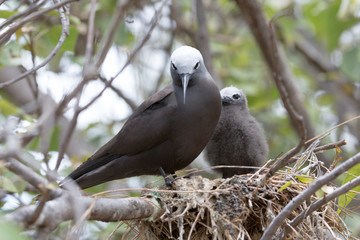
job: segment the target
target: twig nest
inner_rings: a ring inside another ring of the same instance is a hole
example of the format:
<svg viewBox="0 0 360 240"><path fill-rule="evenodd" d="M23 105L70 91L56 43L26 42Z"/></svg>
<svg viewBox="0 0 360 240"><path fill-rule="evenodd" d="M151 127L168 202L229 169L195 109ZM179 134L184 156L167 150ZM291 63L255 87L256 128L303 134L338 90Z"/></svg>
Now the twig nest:
<svg viewBox="0 0 360 240"><path fill-rule="evenodd" d="M140 239L247 239L252 240L259 239L273 218L296 196L307 188L308 184L295 180L284 171L261 184L261 176L252 174L237 176L231 178L210 180L199 176L178 179L173 184L173 189L168 192L161 192L158 197L165 212L160 218L153 221L140 221L137 227ZM336 212L332 201L305 219L297 228L297 232L288 237L292 239L333 239L326 237L331 233L343 233L346 229ZM293 219L317 199L314 195L308 202L304 202L299 208L292 212L288 220Z"/></svg>

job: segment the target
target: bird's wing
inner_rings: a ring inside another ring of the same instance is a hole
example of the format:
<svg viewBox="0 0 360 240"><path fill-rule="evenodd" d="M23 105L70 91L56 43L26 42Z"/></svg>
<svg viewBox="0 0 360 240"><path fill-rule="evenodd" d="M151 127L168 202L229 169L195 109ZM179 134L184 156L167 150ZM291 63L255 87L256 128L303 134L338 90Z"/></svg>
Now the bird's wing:
<svg viewBox="0 0 360 240"><path fill-rule="evenodd" d="M168 85L166 88L158 92L150 97L138 107L132 115L131 115L118 134L102 147L92 156L68 176L76 180L80 176L108 163L111 161L124 155L132 155L149 149L168 139L171 131L171 124L170 120L176 108L176 103L175 98L173 95L173 89L172 85Z"/></svg>
<svg viewBox="0 0 360 240"><path fill-rule="evenodd" d="M114 153L122 155L125 154L130 155L147 150L164 141L168 138L171 131L171 119L176 108L175 96L173 94L173 86L171 85L153 95L143 102L129 118L124 125L118 134L111 140L113 142L103 150L108 153Z"/></svg>

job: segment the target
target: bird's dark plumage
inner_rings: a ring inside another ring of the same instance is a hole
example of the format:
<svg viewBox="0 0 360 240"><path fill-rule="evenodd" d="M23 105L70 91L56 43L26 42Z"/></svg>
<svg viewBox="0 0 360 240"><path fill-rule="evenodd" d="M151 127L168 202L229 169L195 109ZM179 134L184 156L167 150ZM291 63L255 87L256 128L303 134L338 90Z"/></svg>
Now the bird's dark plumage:
<svg viewBox="0 0 360 240"><path fill-rule="evenodd" d="M202 57L199 51L186 45L174 51L171 57L170 67L173 83L150 97L137 108L135 112L131 115L118 134L102 147L92 156L68 176L78 183L81 188L86 188L112 180L142 175L160 175L160 167L167 173L172 173L187 166L199 155L211 137L218 121L221 110L221 100L219 92L212 78L205 67Z"/></svg>
<svg viewBox="0 0 360 240"><path fill-rule="evenodd" d="M209 142L205 150L208 162L213 166L219 165L238 166L262 166L267 158L268 150L267 142L265 136L261 127L254 117L250 115L248 108L246 95L243 91L234 87L228 87L221 90L222 104L222 110L219 122L212 138ZM254 170L251 168L223 168L219 170L223 173L224 178L232 177L234 175L246 174Z"/></svg>

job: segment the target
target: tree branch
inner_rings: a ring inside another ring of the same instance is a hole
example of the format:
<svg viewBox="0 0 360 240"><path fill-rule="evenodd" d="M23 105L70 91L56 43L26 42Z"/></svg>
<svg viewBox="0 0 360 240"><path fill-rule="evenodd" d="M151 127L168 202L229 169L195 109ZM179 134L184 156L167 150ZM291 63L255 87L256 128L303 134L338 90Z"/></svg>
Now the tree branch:
<svg viewBox="0 0 360 240"><path fill-rule="evenodd" d="M4 28L6 25L14 23L15 20L24 16L28 15L37 10L45 3L46 3L46 0L41 0L43 1L39 1L36 5L36 3L33 3L27 10L14 15L5 20L4 22L0 24L0 30Z"/></svg>
<svg viewBox="0 0 360 240"><path fill-rule="evenodd" d="M115 222L125 220L151 218L157 218L161 216L163 212L156 199L142 198L142 197L118 199L100 198L95 198L80 196L72 196L72 201L69 192L63 191L60 197L47 202L38 218L32 225L36 227L35 239L40 236L48 235L61 223L68 220L74 219L74 208L81 209L82 214L87 213L83 216L88 220L95 220L107 222ZM36 209L36 205L31 205L22 207L9 214L5 215L7 219L28 226L31 224L32 217Z"/></svg>
<svg viewBox="0 0 360 240"><path fill-rule="evenodd" d="M296 227L299 223L313 212L337 197L343 194L360 185L360 177L357 177L344 185L340 187L331 193L326 195L322 198L313 203L304 211L290 222L289 224L291 227L288 226L284 229L282 231L279 235L280 238L284 238L290 231Z"/></svg>
<svg viewBox="0 0 360 240"><path fill-rule="evenodd" d="M10 36L14 33L25 24L35 19L36 19L44 14L49 12L55 9L57 9L67 4L76 1L80 1L78 0L67 0L60 2L50 7L43 10L39 11L27 16L15 23L6 31L0 35L0 46L6 42Z"/></svg>
<svg viewBox="0 0 360 240"><path fill-rule="evenodd" d="M11 80L7 82L1 83L0 84L0 89L8 86L17 82L18 81L35 72L39 69L46 65L57 53L58 52L65 41L69 33L69 24L68 19L63 11L59 9L60 18L62 26L62 29L60 37L58 42L54 48L46 58L37 66L25 72L14 79ZM49 11L51 11L48 9L56 9L55 6L61 7L70 2L74 1L76 0L66 0L68 1L61 2L57 4L56 4L51 8L45 9ZM47 11L42 10L44 11L39 11L46 13ZM35 13L36 17L39 12ZM30 16L23 18L26 19L30 17ZM29 21L33 18L29 18L31 19L26 21ZM0 46L1 44L1 38L0 40Z"/></svg>
<svg viewBox="0 0 360 240"><path fill-rule="evenodd" d="M292 211L298 207L319 189L324 185L328 183L346 171L360 162L360 152L340 165L332 171L320 177L307 189L303 192L290 201L280 213L270 224L268 228L265 231L261 239L262 240L272 239L275 234L277 230L284 222L286 218L290 215Z"/></svg>
<svg viewBox="0 0 360 240"><path fill-rule="evenodd" d="M39 191L41 191L41 186L45 187L47 184L47 180L41 177L37 174L30 168L21 163L17 160L9 156L6 160L6 165L5 165L10 171L14 173L33 186Z"/></svg>
<svg viewBox="0 0 360 240"><path fill-rule="evenodd" d="M298 114L303 117L305 125L306 132L310 138L315 135L308 115L298 91L295 85L294 80L284 55L280 48L274 48L271 39L271 30L267 23L264 15L258 1L254 0L236 0L236 2L241 9L244 16L260 48L271 73L273 74L273 78L278 88L285 107L289 114L292 125L300 137L303 135L302 130L298 123L298 119L297 118L288 107L286 103L286 96L282 95L281 87L280 84L282 84L287 93L291 104ZM274 61L274 54L278 58ZM276 80L281 78L281 82Z"/></svg>
<svg viewBox="0 0 360 240"><path fill-rule="evenodd" d="M125 11L125 9L134 2L127 0L125 1L118 1L117 4L114 15L113 15L111 23L105 36L100 44L100 50L97 54L95 58L96 58L94 62L97 69L99 69L103 63L104 60L113 42L113 39L120 22L124 17Z"/></svg>
<svg viewBox="0 0 360 240"><path fill-rule="evenodd" d="M202 0L196 0L196 8L197 20L198 24L197 31L195 35L195 40L197 48L199 49L202 54L203 55L206 66L209 72L219 87L222 88L223 84L218 74L213 65L213 60L210 47L210 42L209 40L207 24L203 2Z"/></svg>

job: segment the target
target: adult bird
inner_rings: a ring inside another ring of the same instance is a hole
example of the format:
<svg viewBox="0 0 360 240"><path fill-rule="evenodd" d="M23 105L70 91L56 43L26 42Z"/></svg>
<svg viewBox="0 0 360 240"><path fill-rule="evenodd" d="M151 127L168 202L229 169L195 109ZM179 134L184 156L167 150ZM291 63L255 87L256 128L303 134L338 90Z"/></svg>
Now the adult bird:
<svg viewBox="0 0 360 240"><path fill-rule="evenodd" d="M222 107L221 115L213 136L206 147L205 152L208 162L213 166L219 165L236 166L248 166L259 167L263 165L268 155L268 145L262 128L255 118L250 115L246 96L244 91L232 86L221 89ZM225 179L234 175L245 174L251 172L254 168L243 168L221 168L220 171Z"/></svg>
<svg viewBox="0 0 360 240"><path fill-rule="evenodd" d="M112 180L142 175L157 175L174 172L187 166L199 155L210 139L217 124L221 111L221 98L214 81L206 68L201 54L197 49L187 46L182 46L174 51L171 56L170 69L173 82L165 88L151 96L139 106L129 118L117 135L104 145L92 156L69 175L83 189Z"/></svg>

